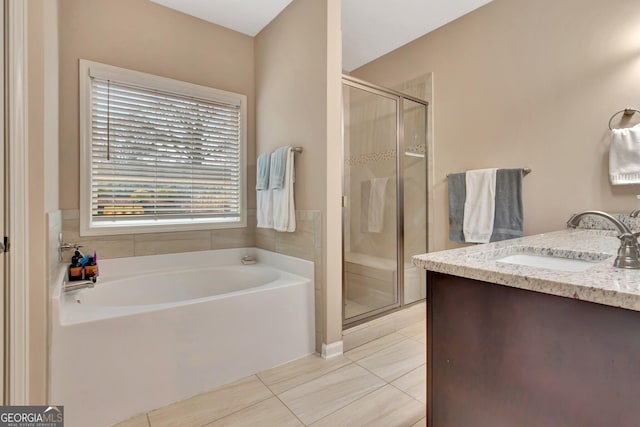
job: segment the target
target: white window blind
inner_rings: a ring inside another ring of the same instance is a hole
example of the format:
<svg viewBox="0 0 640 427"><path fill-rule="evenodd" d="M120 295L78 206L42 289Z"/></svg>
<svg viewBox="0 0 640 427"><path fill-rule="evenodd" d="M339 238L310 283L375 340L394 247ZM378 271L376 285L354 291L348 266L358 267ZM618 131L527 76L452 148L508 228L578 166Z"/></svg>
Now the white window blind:
<svg viewBox="0 0 640 427"><path fill-rule="evenodd" d="M240 223L243 219L243 179L242 170L243 128L241 103L223 98L219 100L182 94L110 78L99 77L90 72L90 222L93 227L207 223Z"/></svg>

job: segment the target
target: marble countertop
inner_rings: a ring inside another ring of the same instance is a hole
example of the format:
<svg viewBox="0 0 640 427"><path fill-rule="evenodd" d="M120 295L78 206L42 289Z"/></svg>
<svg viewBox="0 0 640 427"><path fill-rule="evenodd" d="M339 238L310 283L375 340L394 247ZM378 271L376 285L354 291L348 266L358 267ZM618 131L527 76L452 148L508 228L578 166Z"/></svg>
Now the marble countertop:
<svg viewBox="0 0 640 427"><path fill-rule="evenodd" d="M615 231L601 230L568 229L555 232L547 233L499 242L472 246L414 256L412 260L416 266L432 271L560 296L573 298L631 310L640 311L640 270L634 270L614 268L613 264L619 244ZM593 261L594 265L583 272L570 272L499 262L495 259L511 254L521 252L549 255Z"/></svg>

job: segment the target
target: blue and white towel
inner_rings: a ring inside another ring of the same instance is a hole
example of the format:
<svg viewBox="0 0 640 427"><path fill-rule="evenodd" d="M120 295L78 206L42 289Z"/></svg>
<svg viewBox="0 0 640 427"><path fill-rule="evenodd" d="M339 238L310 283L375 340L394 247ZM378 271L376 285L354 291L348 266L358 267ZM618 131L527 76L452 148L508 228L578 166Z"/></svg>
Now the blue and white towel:
<svg viewBox="0 0 640 427"><path fill-rule="evenodd" d="M286 177L289 154L292 153L292 146L285 146L277 149L273 154L271 161L270 185L274 190L283 189L285 185L285 181Z"/></svg>
<svg viewBox="0 0 640 427"><path fill-rule="evenodd" d="M271 153L264 153L258 157L257 162L256 185L256 190L259 191L268 190L269 186L270 165L271 157Z"/></svg>
<svg viewBox="0 0 640 427"><path fill-rule="evenodd" d="M276 231L289 232L294 232L296 228L294 197L294 153L291 146L283 147L286 152L285 162L284 160L285 170L283 184L281 188L276 188L274 183L276 182L276 174L280 173L277 164L281 161L279 152L282 148L277 150L272 157L270 182L272 182L273 194L273 227Z"/></svg>
<svg viewBox="0 0 640 427"><path fill-rule="evenodd" d="M256 185L256 201L257 207L256 211L257 227L260 228L273 228L273 189L270 183L269 175L266 180L267 184L266 189L258 189L258 185ZM270 166L273 162L274 155L271 153L265 153L258 158L258 169L257 174L260 175L262 171L266 170L268 173L272 170ZM268 160L269 166L262 165L261 169L261 157L263 162ZM264 179L261 186L262 188L264 185Z"/></svg>

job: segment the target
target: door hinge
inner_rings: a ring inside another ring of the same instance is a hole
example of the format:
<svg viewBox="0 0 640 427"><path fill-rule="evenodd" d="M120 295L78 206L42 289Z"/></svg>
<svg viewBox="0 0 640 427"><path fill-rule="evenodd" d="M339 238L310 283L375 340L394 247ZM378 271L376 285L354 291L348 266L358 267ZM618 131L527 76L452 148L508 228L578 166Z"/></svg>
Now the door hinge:
<svg viewBox="0 0 640 427"><path fill-rule="evenodd" d="M10 247L10 244L8 236L4 236L2 240L2 242L0 242L0 253L8 252Z"/></svg>

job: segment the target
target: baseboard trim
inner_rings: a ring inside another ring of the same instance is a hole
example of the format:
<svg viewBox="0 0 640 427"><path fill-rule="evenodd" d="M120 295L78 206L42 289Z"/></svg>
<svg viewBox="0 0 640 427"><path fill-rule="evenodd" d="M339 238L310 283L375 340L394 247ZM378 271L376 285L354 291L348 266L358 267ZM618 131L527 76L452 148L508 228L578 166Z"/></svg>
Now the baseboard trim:
<svg viewBox="0 0 640 427"><path fill-rule="evenodd" d="M326 360L334 358L343 355L343 342L342 340L330 344L322 343L322 350L321 357Z"/></svg>

